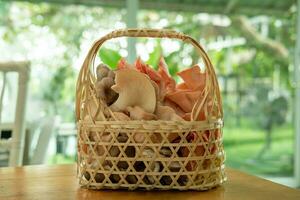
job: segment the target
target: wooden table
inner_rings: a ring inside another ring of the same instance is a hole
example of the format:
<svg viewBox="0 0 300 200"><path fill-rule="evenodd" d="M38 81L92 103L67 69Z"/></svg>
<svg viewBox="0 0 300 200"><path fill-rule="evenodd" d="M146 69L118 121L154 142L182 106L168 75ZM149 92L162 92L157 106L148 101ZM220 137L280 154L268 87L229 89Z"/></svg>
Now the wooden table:
<svg viewBox="0 0 300 200"><path fill-rule="evenodd" d="M227 169L228 180L224 185L215 189L204 192L189 191L191 192L174 192L166 191L146 192L140 191L136 192L118 191L113 191L109 190L103 191L92 191L80 188L76 176L76 165L57 165L55 166L33 166L10 168L0 168L0 199L7 200L19 199L38 200L44 200L53 199L57 200L72 199L87 199L130 200L166 200L170 199L179 200L244 200L252 199L259 200L274 200L278 199L283 200L300 200L300 190L290 188L253 176L231 169Z"/></svg>

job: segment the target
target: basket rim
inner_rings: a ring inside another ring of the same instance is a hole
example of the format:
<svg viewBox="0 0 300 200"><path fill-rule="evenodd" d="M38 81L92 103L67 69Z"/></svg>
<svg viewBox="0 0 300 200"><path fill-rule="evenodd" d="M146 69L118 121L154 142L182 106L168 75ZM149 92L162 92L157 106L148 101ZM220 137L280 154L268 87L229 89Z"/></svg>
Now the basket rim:
<svg viewBox="0 0 300 200"><path fill-rule="evenodd" d="M141 127L146 130L160 129L167 130L171 129L173 130L177 128L180 129L185 129L190 130L195 129L202 130L221 129L224 125L222 117L217 119L214 119L202 121L177 121L155 120L142 120L120 121L100 121L84 120L80 120L77 122L77 126L80 127L84 127L103 128L109 126L111 127L109 128L120 128L133 129L137 129Z"/></svg>
<svg viewBox="0 0 300 200"><path fill-rule="evenodd" d="M219 118L215 119L211 119L199 121L179 121L161 120L130 120L128 121L120 120L106 121L96 120L93 122L90 120L82 119L78 121L78 123L83 124L104 124L102 125L111 124L122 124L120 125L127 124L139 124L143 123L152 124L160 124L169 125L167 124L174 125L172 124L181 125L190 125L209 124L214 124L223 125L223 118Z"/></svg>

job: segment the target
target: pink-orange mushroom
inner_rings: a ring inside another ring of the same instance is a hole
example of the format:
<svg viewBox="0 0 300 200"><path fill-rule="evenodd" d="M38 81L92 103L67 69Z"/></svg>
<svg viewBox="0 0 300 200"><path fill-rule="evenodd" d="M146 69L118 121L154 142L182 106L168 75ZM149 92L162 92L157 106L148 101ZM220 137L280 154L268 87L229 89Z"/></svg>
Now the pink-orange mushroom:
<svg viewBox="0 0 300 200"><path fill-rule="evenodd" d="M202 73L200 69L199 65L195 65L192 67L177 73L183 80L186 85L188 88L189 89L194 90L198 89L199 90L203 90L203 89L205 85L206 77L206 73Z"/></svg>
<svg viewBox="0 0 300 200"><path fill-rule="evenodd" d="M182 78L184 82L177 85L175 91L172 91L167 93L165 98L165 102L168 102L176 111L180 116L186 120L190 120L191 118L191 113L194 106L196 102L202 96L200 96L205 86L206 74L207 73L202 73L199 66L197 65L196 65L188 69L182 71L177 74ZM197 120L203 120L205 119L203 111L201 111L201 112L197 118Z"/></svg>
<svg viewBox="0 0 300 200"><path fill-rule="evenodd" d="M178 90L178 91L173 92L166 95L166 98L171 101L177 104L183 111L187 113L192 111L192 109L201 92L201 91L182 90Z"/></svg>
<svg viewBox="0 0 300 200"><path fill-rule="evenodd" d="M161 56L159 61L158 68L158 74L160 74L164 83L166 91L166 92L170 92L175 90L176 85L176 81L172 78L169 72L168 67L163 57Z"/></svg>

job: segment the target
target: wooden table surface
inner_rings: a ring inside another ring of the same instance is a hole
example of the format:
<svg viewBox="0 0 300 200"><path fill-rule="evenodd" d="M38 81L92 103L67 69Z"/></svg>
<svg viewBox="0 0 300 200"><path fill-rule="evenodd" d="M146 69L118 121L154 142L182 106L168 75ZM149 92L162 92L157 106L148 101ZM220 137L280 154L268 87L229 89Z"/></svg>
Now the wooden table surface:
<svg viewBox="0 0 300 200"><path fill-rule="evenodd" d="M274 200L278 199L283 200L300 200L300 190L293 189L253 176L231 169L227 169L228 180L224 185L215 189L204 192L189 191L191 192L179 192L161 191L149 192L139 191L135 192L104 190L106 191L94 191L80 188L76 176L76 165L57 165L55 166L31 166L11 168L0 168L0 200L24 199L33 200L45 200L52 199L56 200L73 199L83 199L134 200L167 200L169 199L180 200L246 200L251 199L260 200Z"/></svg>

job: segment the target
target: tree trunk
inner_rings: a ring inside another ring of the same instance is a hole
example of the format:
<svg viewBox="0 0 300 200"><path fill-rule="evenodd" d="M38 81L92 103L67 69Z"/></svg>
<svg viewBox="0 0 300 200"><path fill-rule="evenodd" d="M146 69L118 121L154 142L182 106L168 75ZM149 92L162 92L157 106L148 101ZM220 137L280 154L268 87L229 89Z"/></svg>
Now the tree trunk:
<svg viewBox="0 0 300 200"><path fill-rule="evenodd" d="M271 54L275 54L279 59L286 61L288 61L288 55L289 53L287 48L281 43L277 41L267 37L262 36L251 24L247 17L243 16L238 16L240 17L236 17L232 18L233 25L239 30L240 30L250 44L252 43L256 46L260 46L271 53Z"/></svg>
<svg viewBox="0 0 300 200"><path fill-rule="evenodd" d="M265 143L263 147L258 154L256 158L259 160L262 159L266 152L271 149L272 137L271 138L272 134L272 123L270 122L267 127L266 129L265 136Z"/></svg>

